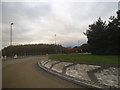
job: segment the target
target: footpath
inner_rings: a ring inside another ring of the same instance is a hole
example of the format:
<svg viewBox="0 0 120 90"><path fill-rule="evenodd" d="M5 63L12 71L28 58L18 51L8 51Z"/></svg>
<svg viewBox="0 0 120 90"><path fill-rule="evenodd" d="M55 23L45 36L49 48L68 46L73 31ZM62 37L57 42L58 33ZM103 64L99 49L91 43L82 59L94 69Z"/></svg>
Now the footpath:
<svg viewBox="0 0 120 90"><path fill-rule="evenodd" d="M74 83L85 86L89 88L94 88L107 90L116 89L120 88L119 79L120 81L120 67L111 65L89 64L81 63L65 62L57 61L49 59L49 57L48 57L44 58L45 59L39 61L38 63L39 67L50 73L51 73L60 77L68 80Z"/></svg>

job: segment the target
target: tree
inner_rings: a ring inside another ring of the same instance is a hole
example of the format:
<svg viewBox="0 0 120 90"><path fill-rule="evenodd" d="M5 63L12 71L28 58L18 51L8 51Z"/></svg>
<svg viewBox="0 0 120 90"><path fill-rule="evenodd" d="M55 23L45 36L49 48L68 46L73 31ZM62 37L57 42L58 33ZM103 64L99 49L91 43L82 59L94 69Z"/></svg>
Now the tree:
<svg viewBox="0 0 120 90"><path fill-rule="evenodd" d="M88 44L82 44L82 45L78 47L78 52L82 53L86 53L89 52L88 48Z"/></svg>
<svg viewBox="0 0 120 90"><path fill-rule="evenodd" d="M116 18L113 16L110 17L110 20L107 26L105 21L104 23L101 19L100 17L96 22L92 23L94 24L89 25L89 29L84 33L87 37L88 39L88 43L89 51L93 54L119 54L120 50L119 46L120 46L119 42L120 42L119 38L120 40L120 10L117 11L117 16Z"/></svg>
<svg viewBox="0 0 120 90"><path fill-rule="evenodd" d="M107 47L105 43L106 42L105 38L106 36L105 32L107 27L106 22L103 22L100 17L97 21L90 25L89 24L89 29L85 32L87 33L83 33L87 36L88 40L88 46L91 53L96 54L103 54L105 52L105 48Z"/></svg>
<svg viewBox="0 0 120 90"><path fill-rule="evenodd" d="M108 26L106 34L107 32L107 40L108 44L107 53L112 54L119 54L120 50L119 46L120 46L119 42L120 44L120 39L119 41L120 37L120 10L118 11L117 12L117 18L116 18L113 16L110 17L110 20Z"/></svg>

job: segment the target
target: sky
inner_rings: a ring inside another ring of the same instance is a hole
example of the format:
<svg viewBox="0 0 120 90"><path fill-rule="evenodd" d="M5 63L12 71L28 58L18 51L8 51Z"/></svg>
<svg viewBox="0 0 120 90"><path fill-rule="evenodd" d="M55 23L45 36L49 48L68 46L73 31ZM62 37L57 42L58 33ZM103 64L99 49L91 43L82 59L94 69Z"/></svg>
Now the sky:
<svg viewBox="0 0 120 90"><path fill-rule="evenodd" d="M10 45L10 23L13 22L13 32L12 30L13 36L13 45L26 44L37 44L41 43L48 44L54 44L55 42L55 33L56 35L56 43L66 47L71 46L82 45L83 43L87 43L87 37L82 33L84 32L88 29L88 25L93 24L91 23L95 22L100 16L103 20L108 21L110 16L116 16L116 12L118 9L118 2L108 2L110 1L104 2L97 2L93 0L91 1L93 2L80 2L77 0L76 2L74 1L66 1L59 2L54 0L48 1L43 1L39 2L37 1L35 2L34 0L30 2L11 2L3 1L1 5L1 2L0 5L2 8L2 27L2 37L1 35L2 41L2 48L6 47Z"/></svg>

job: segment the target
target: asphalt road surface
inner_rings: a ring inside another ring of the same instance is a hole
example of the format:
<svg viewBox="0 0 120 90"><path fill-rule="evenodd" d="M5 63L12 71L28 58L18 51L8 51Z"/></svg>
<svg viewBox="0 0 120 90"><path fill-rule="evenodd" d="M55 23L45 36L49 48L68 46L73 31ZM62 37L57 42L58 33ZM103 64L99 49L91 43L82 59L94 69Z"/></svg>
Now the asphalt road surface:
<svg viewBox="0 0 120 90"><path fill-rule="evenodd" d="M23 59L19 59L9 60L3 61L2 76L2 88L84 88L84 87L76 85L77 84L73 84L73 83L62 79L49 73L48 73L45 71L41 69L37 66L37 62L45 58L46 57L31 57Z"/></svg>

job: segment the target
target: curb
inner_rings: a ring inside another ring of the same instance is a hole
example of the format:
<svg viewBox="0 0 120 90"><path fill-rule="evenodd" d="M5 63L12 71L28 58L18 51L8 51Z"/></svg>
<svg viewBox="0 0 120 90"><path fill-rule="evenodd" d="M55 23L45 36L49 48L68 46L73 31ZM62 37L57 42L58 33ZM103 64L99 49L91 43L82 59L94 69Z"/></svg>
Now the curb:
<svg viewBox="0 0 120 90"><path fill-rule="evenodd" d="M37 63L40 68L50 73L59 77L70 81L78 85L81 85L85 87L90 88L101 90L110 90L106 88L105 88L92 84L87 83L74 78L63 74L61 73L56 72L52 70L48 69L42 65L41 64L39 61L38 63Z"/></svg>

